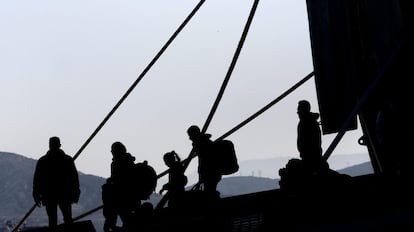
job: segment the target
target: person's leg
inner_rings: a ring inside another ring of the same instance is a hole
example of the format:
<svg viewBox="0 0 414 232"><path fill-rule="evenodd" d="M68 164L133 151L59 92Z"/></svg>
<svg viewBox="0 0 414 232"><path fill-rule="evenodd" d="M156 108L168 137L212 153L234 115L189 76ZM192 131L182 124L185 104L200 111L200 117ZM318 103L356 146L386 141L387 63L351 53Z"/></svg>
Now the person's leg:
<svg viewBox="0 0 414 232"><path fill-rule="evenodd" d="M49 227L53 227L57 226L57 203L53 202L47 202L49 203L45 204L45 208L48 216L49 223Z"/></svg>
<svg viewBox="0 0 414 232"><path fill-rule="evenodd" d="M104 218L105 218L104 225L103 230L104 228L104 232L108 232L116 230L117 219L118 215L117 205L116 200L117 202L116 193L114 188L115 187L111 184L106 183L102 185L102 194L103 210L102 210Z"/></svg>
<svg viewBox="0 0 414 232"><path fill-rule="evenodd" d="M220 193L217 190L217 186L222 177L219 176L212 176L205 181L204 185L205 189L204 190L208 195L212 199L214 200L219 198L220 197Z"/></svg>
<svg viewBox="0 0 414 232"><path fill-rule="evenodd" d="M59 203L59 207L62 213L63 217L64 223L72 223L72 214L71 203Z"/></svg>
<svg viewBox="0 0 414 232"><path fill-rule="evenodd" d="M109 232L114 230L116 226L117 222L117 213L114 207L108 206L109 205L104 205L103 208L103 214L105 218L104 227L104 232Z"/></svg>
<svg viewBox="0 0 414 232"><path fill-rule="evenodd" d="M122 209L119 211L119 215L121 219L122 223L122 228L126 231L133 231L135 227L134 219L134 215L132 210L130 209Z"/></svg>

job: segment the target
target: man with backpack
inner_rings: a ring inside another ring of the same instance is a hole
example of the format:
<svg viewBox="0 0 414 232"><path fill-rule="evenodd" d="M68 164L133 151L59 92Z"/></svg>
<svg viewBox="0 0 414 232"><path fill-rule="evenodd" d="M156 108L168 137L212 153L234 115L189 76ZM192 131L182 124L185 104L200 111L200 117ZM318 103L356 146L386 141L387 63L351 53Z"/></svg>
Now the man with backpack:
<svg viewBox="0 0 414 232"><path fill-rule="evenodd" d="M133 195L131 190L132 186L130 181L135 163L134 164L135 158L129 153L127 153L126 147L120 142L114 142L111 147L112 158L111 169L111 174L104 185L102 187L103 213L105 219L104 228L104 232L115 231L118 216L121 218L124 229L132 226L134 211L140 207L141 202Z"/></svg>
<svg viewBox="0 0 414 232"><path fill-rule="evenodd" d="M216 157L215 152L215 147L210 134L202 133L197 125L193 125L188 128L187 133L189 137L192 142L193 150L198 158L198 170L199 180L194 187L194 189L199 189L204 191L207 195L219 197L220 193L216 190L218 184L222 177Z"/></svg>
<svg viewBox="0 0 414 232"><path fill-rule="evenodd" d="M141 205L141 200L147 200L156 187L157 179L157 175L154 169L145 161L139 163L135 163L135 157L128 153L125 145L120 142L114 142L111 146L112 159L111 168L111 175L102 187L103 214L105 218L104 228L104 232L108 232L116 230L117 217L121 217L123 231L135 231L139 228L143 228L149 221L146 214L152 208L152 204L148 203Z"/></svg>

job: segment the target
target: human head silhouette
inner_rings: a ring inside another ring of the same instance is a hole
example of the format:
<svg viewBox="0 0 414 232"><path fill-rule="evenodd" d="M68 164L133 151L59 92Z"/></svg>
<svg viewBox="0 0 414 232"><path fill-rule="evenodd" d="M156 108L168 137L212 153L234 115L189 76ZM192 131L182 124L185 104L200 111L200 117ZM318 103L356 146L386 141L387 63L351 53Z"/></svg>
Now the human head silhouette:
<svg viewBox="0 0 414 232"><path fill-rule="evenodd" d="M49 146L50 150L58 150L61 146L60 140L59 137L55 136L51 137L49 139Z"/></svg>
<svg viewBox="0 0 414 232"><path fill-rule="evenodd" d="M187 133L190 139L191 140L193 141L198 139L199 138L200 138L201 133L200 129L197 125L193 125L191 126L187 129Z"/></svg>
<svg viewBox="0 0 414 232"><path fill-rule="evenodd" d="M309 102L306 100L301 100L298 102L298 106L297 111L299 115L305 114L310 112L311 107Z"/></svg>
<svg viewBox="0 0 414 232"><path fill-rule="evenodd" d="M298 103L297 111L299 118L311 118L317 120L319 117L319 113L311 112L311 106L309 102L310 101L304 100L300 100Z"/></svg>
<svg viewBox="0 0 414 232"><path fill-rule="evenodd" d="M174 152L176 151L170 151L172 152L168 152L164 154L163 159L165 163L168 167L171 167L175 162L179 161L178 159L178 155Z"/></svg>
<svg viewBox="0 0 414 232"><path fill-rule="evenodd" d="M192 140L193 142L197 141L201 141L205 139L210 139L211 135L212 134L209 134L201 132L200 128L196 125L192 125L187 129L187 133L191 141Z"/></svg>
<svg viewBox="0 0 414 232"><path fill-rule="evenodd" d="M117 141L118 142L114 142L111 146L111 151L114 157L115 156L121 154L127 153L126 152L126 147L121 142Z"/></svg>

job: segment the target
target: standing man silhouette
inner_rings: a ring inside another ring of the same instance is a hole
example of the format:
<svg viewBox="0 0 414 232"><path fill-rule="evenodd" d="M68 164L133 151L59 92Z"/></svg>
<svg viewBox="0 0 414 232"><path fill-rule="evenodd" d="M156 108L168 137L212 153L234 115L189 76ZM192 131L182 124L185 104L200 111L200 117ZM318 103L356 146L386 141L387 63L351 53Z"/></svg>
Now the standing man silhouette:
<svg viewBox="0 0 414 232"><path fill-rule="evenodd" d="M322 159L322 150L321 143L322 145L321 131L320 126L318 121L319 115L318 113L310 112L311 108L310 103L306 100L299 100L297 108L297 113L299 118L299 122L297 128L297 148L299 152L301 158L307 167L313 170L322 168L326 167L327 163Z"/></svg>
<svg viewBox="0 0 414 232"><path fill-rule="evenodd" d="M72 223L72 204L78 202L80 193L78 173L73 158L68 155L61 149L61 145L59 137L51 137L49 140L49 151L37 161L33 181L33 196L34 200L38 206L44 205L47 213L50 227L56 226L58 221L57 208L59 206L63 216L64 223Z"/></svg>

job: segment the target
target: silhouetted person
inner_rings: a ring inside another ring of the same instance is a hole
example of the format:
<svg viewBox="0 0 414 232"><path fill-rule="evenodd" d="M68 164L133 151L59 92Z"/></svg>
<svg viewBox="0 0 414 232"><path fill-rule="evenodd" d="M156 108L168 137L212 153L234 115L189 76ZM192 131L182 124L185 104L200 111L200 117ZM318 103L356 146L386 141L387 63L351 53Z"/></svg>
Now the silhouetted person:
<svg viewBox="0 0 414 232"><path fill-rule="evenodd" d="M303 192L304 190L309 193L309 190L325 188L328 189L333 189L348 182L350 176L341 174L329 168L327 161L323 159L321 146L322 140L322 134L318 120L319 114L310 111L311 107L309 102L305 100L300 100L297 107L297 111L299 118L299 122L297 126L297 148L300 154L300 159L290 159L285 168L281 168L279 171L280 179L279 183L281 189L293 190L299 192Z"/></svg>
<svg viewBox="0 0 414 232"><path fill-rule="evenodd" d="M185 170L180 158L175 151L171 151L163 155L164 162L169 169L168 183L164 184L160 191L161 195L163 191L167 191L166 197L168 198L168 207L172 207L176 209L180 206L183 195L185 190L185 186L187 183L187 178L184 174Z"/></svg>
<svg viewBox="0 0 414 232"><path fill-rule="evenodd" d="M217 190L217 186L222 177L219 161L221 161L216 149L215 143L211 140L211 135L202 132L198 126L192 125L187 129L187 133L192 143L194 155L198 156L198 175L199 179L197 183L193 186L192 190L202 190L199 192L195 192L198 199L198 201L192 210L194 213L198 212L202 213L205 217L206 222L200 230L205 231L221 231L222 225L223 213L220 209L219 198L220 200L220 194Z"/></svg>
<svg viewBox="0 0 414 232"><path fill-rule="evenodd" d="M194 188L201 189L208 194L212 196L219 196L219 192L216 190L218 184L222 177L218 167L214 149L214 145L210 134L206 134L201 132L199 126L193 125L188 128L187 133L189 137L192 142L193 149L195 153L198 157L198 173L199 179Z"/></svg>
<svg viewBox="0 0 414 232"><path fill-rule="evenodd" d="M311 107L309 102L305 100L301 100L298 102L297 113L299 117L299 122L297 128L297 148L299 152L300 157L309 168L316 169L321 168L327 164L322 158L322 149L321 145L322 143L320 126L318 121L319 115L318 113L311 112Z"/></svg>
<svg viewBox="0 0 414 232"><path fill-rule="evenodd" d="M102 187L103 213L105 218L104 229L105 232L116 230L116 226L118 215L121 219L123 228L127 230L132 227L133 223L134 212L140 207L140 201L133 193L131 184L132 172L134 166L135 157L128 153L125 146L120 142L114 142L111 146L112 159L111 168L111 174L104 185Z"/></svg>
<svg viewBox="0 0 414 232"><path fill-rule="evenodd" d="M64 223L72 223L72 211L71 204L79 201L80 192L78 174L73 158L68 155L66 155L64 151L60 149L61 145L59 137L51 137L49 140L49 151L37 161L33 182L33 197L37 205L43 204L45 206L49 221L49 227L53 227L57 225L58 218L57 211L57 207L59 206L63 216Z"/></svg>

